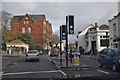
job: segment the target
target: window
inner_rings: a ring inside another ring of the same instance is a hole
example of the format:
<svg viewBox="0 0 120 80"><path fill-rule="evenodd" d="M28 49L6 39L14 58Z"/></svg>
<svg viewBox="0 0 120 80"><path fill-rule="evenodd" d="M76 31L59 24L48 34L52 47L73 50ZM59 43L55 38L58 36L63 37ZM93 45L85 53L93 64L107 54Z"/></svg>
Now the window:
<svg viewBox="0 0 120 80"><path fill-rule="evenodd" d="M26 24L30 24L30 21L26 21Z"/></svg>
<svg viewBox="0 0 120 80"><path fill-rule="evenodd" d="M32 31L31 27L28 27L28 33L31 33Z"/></svg>
<svg viewBox="0 0 120 80"><path fill-rule="evenodd" d="M89 42L87 40L86 43L86 47L88 47Z"/></svg>
<svg viewBox="0 0 120 80"><path fill-rule="evenodd" d="M28 19L28 17L25 18Z"/></svg>
<svg viewBox="0 0 120 80"><path fill-rule="evenodd" d="M23 24L26 24L26 21L24 21Z"/></svg>
<svg viewBox="0 0 120 80"><path fill-rule="evenodd" d="M100 45L101 47L105 47L105 46L109 45L109 38L108 40L104 39L101 39L100 41Z"/></svg>
<svg viewBox="0 0 120 80"><path fill-rule="evenodd" d="M26 20L22 23L25 24L30 24L30 21L28 19L26 22Z"/></svg>
<svg viewBox="0 0 120 80"><path fill-rule="evenodd" d="M107 53L107 49L105 49L101 51L100 54L102 54L106 55Z"/></svg>
<svg viewBox="0 0 120 80"><path fill-rule="evenodd" d="M108 48L107 55L112 55L114 53L109 49Z"/></svg>
<svg viewBox="0 0 120 80"><path fill-rule="evenodd" d="M113 32L116 36L116 23L114 23L113 26Z"/></svg>
<svg viewBox="0 0 120 80"><path fill-rule="evenodd" d="M107 38L105 37L109 38L109 36L103 36L103 38Z"/></svg>
<svg viewBox="0 0 120 80"><path fill-rule="evenodd" d="M99 37L102 38L102 36Z"/></svg>
<svg viewBox="0 0 120 80"><path fill-rule="evenodd" d="M46 30L47 29L43 28L43 34L46 34Z"/></svg>
<svg viewBox="0 0 120 80"><path fill-rule="evenodd" d="M22 28L22 33L25 33L25 27Z"/></svg>

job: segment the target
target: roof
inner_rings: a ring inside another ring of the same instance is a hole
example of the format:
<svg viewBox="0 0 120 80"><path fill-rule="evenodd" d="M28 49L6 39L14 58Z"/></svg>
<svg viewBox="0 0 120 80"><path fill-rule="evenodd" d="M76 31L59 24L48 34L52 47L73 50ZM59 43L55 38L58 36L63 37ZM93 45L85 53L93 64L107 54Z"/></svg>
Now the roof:
<svg viewBox="0 0 120 80"><path fill-rule="evenodd" d="M110 20L107 20L110 22L116 18L120 15L120 11L116 16L113 16L115 17Z"/></svg>
<svg viewBox="0 0 120 80"><path fill-rule="evenodd" d="M22 16L15 16L12 18L12 22L18 22L24 17Z"/></svg>
<svg viewBox="0 0 120 80"><path fill-rule="evenodd" d="M98 28L101 30L109 30L109 26L105 24L102 25Z"/></svg>
<svg viewBox="0 0 120 80"><path fill-rule="evenodd" d="M42 21L43 21L45 17L45 14L41 14L43 15L31 15L29 16L33 19L31 20Z"/></svg>
<svg viewBox="0 0 120 80"><path fill-rule="evenodd" d="M81 35L86 29L88 32L88 29L94 27L94 26L95 25L91 24L88 26L83 30L82 30L80 34L78 34L78 36ZM87 32L86 31L86 33L87 33Z"/></svg>
<svg viewBox="0 0 120 80"><path fill-rule="evenodd" d="M16 39L18 40L16 40L6 43L8 45L28 45L26 43L22 42L23 41Z"/></svg>
<svg viewBox="0 0 120 80"><path fill-rule="evenodd" d="M37 15L25 14L27 15L34 21L43 21L45 17L45 14L41 14ZM13 22L20 22L21 20L25 15L21 15L19 16L14 16L12 19Z"/></svg>

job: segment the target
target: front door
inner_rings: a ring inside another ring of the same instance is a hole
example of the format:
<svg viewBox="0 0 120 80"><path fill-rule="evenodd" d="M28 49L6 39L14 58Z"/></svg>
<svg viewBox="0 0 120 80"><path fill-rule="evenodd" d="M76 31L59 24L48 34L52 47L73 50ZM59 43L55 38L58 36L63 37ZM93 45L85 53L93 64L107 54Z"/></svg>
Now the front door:
<svg viewBox="0 0 120 80"><path fill-rule="evenodd" d="M95 54L96 48L96 41L92 41L91 44L91 49L93 50L93 54Z"/></svg>

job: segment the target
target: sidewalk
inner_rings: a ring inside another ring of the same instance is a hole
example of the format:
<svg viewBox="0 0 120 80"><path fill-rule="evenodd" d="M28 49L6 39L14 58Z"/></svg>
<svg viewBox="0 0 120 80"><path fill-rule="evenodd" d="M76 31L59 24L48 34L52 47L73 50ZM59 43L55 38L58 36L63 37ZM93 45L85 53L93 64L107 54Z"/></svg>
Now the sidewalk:
<svg viewBox="0 0 120 80"><path fill-rule="evenodd" d="M66 68L75 69L86 68L90 68L90 66L84 65L79 62L79 65L74 65L74 62L71 63L69 58L68 61L68 66L66 66L66 59L62 59L62 65L60 65L60 60L61 59L57 58L53 57L55 58L49 57L51 62L59 69Z"/></svg>
<svg viewBox="0 0 120 80"><path fill-rule="evenodd" d="M2 57L14 57L25 56L25 55L13 54L1 54Z"/></svg>

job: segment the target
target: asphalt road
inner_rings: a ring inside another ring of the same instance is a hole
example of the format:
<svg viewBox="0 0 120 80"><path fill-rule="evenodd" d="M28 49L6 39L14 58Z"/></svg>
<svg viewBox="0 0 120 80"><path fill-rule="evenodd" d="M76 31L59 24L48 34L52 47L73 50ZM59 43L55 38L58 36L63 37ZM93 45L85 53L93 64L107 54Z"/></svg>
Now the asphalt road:
<svg viewBox="0 0 120 80"><path fill-rule="evenodd" d="M80 64L85 65L90 67L86 68L81 68L77 69L71 68L73 69L69 68L63 68L60 70L50 61L48 56L46 55L42 55L39 57L40 61L39 62L35 61L27 62L25 62L25 58L24 56L14 57L3 57L3 64L9 63L12 62L12 65L8 66L4 68L3 69L3 79L6 78L63 78L61 77L66 78L73 78L78 77L76 78L83 77L91 77L95 76L102 77L114 77L116 78L120 76L120 72L114 72L110 69L105 67L103 68L98 68L98 65L97 60L93 59L91 59L91 56L81 56L80 63Z"/></svg>
<svg viewBox="0 0 120 80"><path fill-rule="evenodd" d="M110 77L119 78L120 74L120 72L113 72L112 69L106 67L100 68L98 66L97 60L91 58L91 56L86 55L88 56L82 55L80 60L80 64L87 66L88 66L88 68L84 68L74 69L69 69L63 68L62 71L65 72L66 75L69 75L67 76L71 78L72 77L91 77L96 76L101 77L105 77L109 78Z"/></svg>
<svg viewBox="0 0 120 80"><path fill-rule="evenodd" d="M49 60L47 55L40 55L39 60L41 61L35 61L25 62L25 58L24 56L8 57L4 57L2 58L3 64L9 63L13 63L13 64L8 66L4 68L3 69L3 78L60 78L64 76L64 75L61 70L58 70L56 66Z"/></svg>

